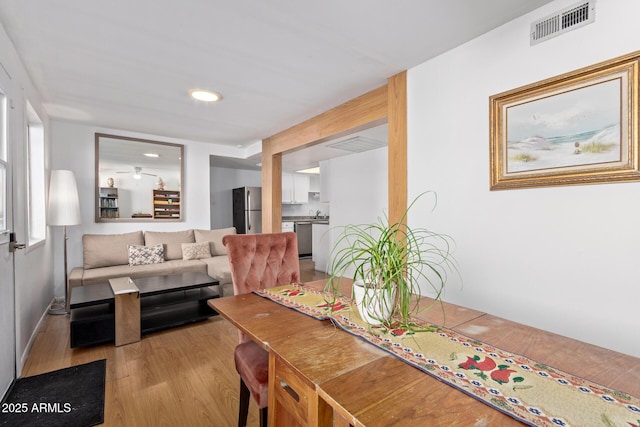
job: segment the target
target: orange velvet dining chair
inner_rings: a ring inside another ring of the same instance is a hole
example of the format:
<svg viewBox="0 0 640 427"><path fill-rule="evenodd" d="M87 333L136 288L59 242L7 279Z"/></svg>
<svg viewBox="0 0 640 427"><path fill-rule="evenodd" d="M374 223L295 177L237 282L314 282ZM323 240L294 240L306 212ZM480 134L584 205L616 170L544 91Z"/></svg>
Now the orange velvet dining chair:
<svg viewBox="0 0 640 427"><path fill-rule="evenodd" d="M297 240L297 235L291 231L281 233L247 234L226 235L223 239L223 243L226 247L234 290L234 295L249 293L259 289L300 282L300 271ZM260 410L260 425L266 427L267 423L268 388L268 352L239 332L239 344L234 351L235 366L240 378L240 400L238 426L242 427L246 425L250 400L252 395Z"/></svg>

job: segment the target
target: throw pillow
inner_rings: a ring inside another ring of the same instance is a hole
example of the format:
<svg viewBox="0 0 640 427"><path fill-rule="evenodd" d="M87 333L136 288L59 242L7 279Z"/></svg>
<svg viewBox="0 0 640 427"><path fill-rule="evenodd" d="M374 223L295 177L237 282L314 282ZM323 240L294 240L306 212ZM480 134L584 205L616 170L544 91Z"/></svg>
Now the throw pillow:
<svg viewBox="0 0 640 427"><path fill-rule="evenodd" d="M195 240L197 242L202 242L206 241L210 243L211 256L217 256L226 255L227 253L226 247L222 243L222 238L226 235L232 234L236 234L236 230L233 226L229 228L210 230L198 229L194 230Z"/></svg>
<svg viewBox="0 0 640 427"><path fill-rule="evenodd" d="M152 264L164 262L164 248L162 244L151 246L128 245L129 262L129 266Z"/></svg>
<svg viewBox="0 0 640 427"><path fill-rule="evenodd" d="M190 260L206 258L210 258L211 256L210 247L208 242L203 242L201 243L182 243L183 260Z"/></svg>

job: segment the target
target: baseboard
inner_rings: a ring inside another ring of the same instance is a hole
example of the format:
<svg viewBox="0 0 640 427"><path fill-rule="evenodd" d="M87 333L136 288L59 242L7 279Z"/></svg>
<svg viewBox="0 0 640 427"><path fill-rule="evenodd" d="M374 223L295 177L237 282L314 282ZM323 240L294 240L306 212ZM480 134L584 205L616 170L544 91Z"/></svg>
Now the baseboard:
<svg viewBox="0 0 640 427"><path fill-rule="evenodd" d="M16 379L22 375L22 370L27 359L34 342L41 328L48 313L48 310L52 303L56 302L58 298L54 297L51 302L51 303L46 306L35 328L34 328L25 348L25 349L18 359L18 366L16 366Z"/></svg>

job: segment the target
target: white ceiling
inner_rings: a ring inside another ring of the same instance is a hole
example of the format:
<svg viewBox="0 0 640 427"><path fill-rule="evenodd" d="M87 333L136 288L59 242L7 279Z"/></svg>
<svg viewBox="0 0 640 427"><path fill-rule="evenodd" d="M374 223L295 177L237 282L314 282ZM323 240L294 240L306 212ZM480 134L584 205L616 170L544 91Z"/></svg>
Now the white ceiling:
<svg viewBox="0 0 640 427"><path fill-rule="evenodd" d="M245 147L381 85L392 75L421 63L546 3L551 0L261 0L192 0L170 1L143 0L0 0L0 20L16 48L44 101L51 118L90 123L94 125L171 137ZM207 88L220 92L224 98L220 103L209 105L189 99L186 92L192 88Z"/></svg>
<svg viewBox="0 0 640 427"><path fill-rule="evenodd" d="M331 159L347 155L353 154L353 151L343 149L333 148L332 145L355 137L362 138L380 143L386 146L388 128L387 123L376 127L364 130L345 136L337 138L299 150L284 154L282 158L282 170L286 172L295 172L300 170L319 166L320 161ZM210 156L210 166L235 169L261 170L261 152L245 159L220 156Z"/></svg>

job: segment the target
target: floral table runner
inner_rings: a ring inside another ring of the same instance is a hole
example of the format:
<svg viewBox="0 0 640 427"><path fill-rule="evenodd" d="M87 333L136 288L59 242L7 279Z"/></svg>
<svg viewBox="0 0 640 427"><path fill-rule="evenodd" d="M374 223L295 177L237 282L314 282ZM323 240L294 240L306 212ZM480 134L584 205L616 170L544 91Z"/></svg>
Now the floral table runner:
<svg viewBox="0 0 640 427"><path fill-rule="evenodd" d="M330 319L342 329L371 343L430 375L495 408L527 424L538 426L557 426L640 427L640 399L633 397L561 371L519 355L507 352L445 328L436 328L435 332L414 332L401 329L391 329L381 326L371 326L362 321L351 300L343 298L328 303L324 293L316 289L299 285L285 285L255 292L259 295L318 319ZM435 326L417 321L424 326Z"/></svg>

